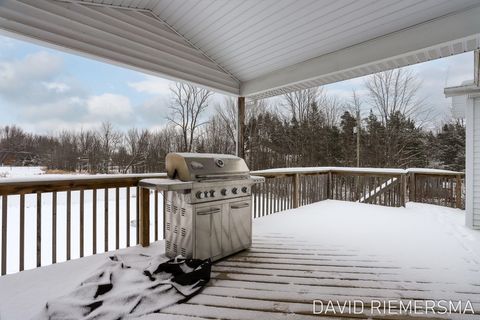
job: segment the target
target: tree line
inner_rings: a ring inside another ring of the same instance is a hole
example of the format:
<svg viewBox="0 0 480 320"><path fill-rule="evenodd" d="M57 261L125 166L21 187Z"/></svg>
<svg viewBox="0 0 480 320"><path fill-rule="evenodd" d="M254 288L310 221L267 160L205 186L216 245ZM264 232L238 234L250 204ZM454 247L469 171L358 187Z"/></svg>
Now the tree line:
<svg viewBox="0 0 480 320"><path fill-rule="evenodd" d="M369 76L365 81L362 94L353 91L350 98L344 99L331 95L322 87L293 92L272 100L247 101L246 113L245 148L246 160L251 170L280 167L313 166L357 166L357 150L360 166L393 168L428 167L464 170L465 156L465 126L461 120L450 120L435 130L425 126L431 118L435 106L429 106L428 101L417 94L422 84L414 74L402 68ZM164 159L168 152L176 151L222 153L235 154L236 120L236 102L232 97L217 103L209 118L204 116L212 103L212 92L187 84L176 83L171 89L170 113L166 117L169 123L157 131L133 128L125 132L117 130L112 123L104 123L97 129L76 131L63 131L52 135L28 133L16 126L6 126L0 129L0 165L40 165L59 170L94 173L131 173L164 171Z"/></svg>

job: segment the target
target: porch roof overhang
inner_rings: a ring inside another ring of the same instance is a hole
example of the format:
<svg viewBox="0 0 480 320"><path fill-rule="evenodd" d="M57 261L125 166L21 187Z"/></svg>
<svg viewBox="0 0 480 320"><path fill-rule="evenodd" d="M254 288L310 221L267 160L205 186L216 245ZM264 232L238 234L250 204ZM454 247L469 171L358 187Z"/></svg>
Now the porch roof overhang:
<svg viewBox="0 0 480 320"><path fill-rule="evenodd" d="M0 5L0 28L9 34L156 75L176 80L186 81L228 94L258 99L357 77L376 72L426 61L480 48L480 0L440 1L436 0L372 1L324 0L320 1L274 0L239 0L225 1L203 0L189 1L167 0L1 0Z"/></svg>

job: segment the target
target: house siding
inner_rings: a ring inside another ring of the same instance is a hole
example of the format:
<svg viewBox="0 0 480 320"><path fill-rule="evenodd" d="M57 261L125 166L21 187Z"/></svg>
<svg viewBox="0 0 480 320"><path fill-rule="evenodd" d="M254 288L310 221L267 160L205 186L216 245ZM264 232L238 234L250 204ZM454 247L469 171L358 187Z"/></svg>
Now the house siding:
<svg viewBox="0 0 480 320"><path fill-rule="evenodd" d="M467 208L467 225L468 225L475 229L480 229L480 98L473 99L469 99L471 104L467 107L471 108L470 114L472 120L472 131L468 133L471 137L467 137L467 150L470 143L471 147L471 151L467 153L467 177L473 177L472 181L466 186L470 185L472 191L466 194L468 199L469 195L471 198L466 200L471 204L471 208ZM469 170L469 166L471 167L471 171Z"/></svg>

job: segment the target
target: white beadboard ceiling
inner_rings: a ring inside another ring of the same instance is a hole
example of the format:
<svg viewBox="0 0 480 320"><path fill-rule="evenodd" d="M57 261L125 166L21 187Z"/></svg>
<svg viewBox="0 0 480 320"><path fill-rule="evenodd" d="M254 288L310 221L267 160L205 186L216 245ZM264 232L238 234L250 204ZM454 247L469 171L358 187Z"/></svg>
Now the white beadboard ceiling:
<svg viewBox="0 0 480 320"><path fill-rule="evenodd" d="M195 83L231 94L262 98L359 76L387 69L425 61L475 49L480 47L480 0L224 0L0 0L0 28L19 35L148 72Z"/></svg>

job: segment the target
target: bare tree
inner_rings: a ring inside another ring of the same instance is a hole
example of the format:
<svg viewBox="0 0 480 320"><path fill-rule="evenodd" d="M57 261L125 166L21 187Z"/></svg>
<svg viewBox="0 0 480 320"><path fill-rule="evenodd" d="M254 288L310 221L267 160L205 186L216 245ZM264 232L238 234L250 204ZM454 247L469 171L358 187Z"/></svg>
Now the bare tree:
<svg viewBox="0 0 480 320"><path fill-rule="evenodd" d="M208 107L209 99L213 93L207 89L199 88L189 84L177 83L171 89L173 100L170 106L171 114L168 118L168 120L180 129L183 141L182 148L184 151L191 152L195 135L195 131L204 123L200 121L200 117L207 107Z"/></svg>
<svg viewBox="0 0 480 320"><path fill-rule="evenodd" d="M316 87L308 89L301 90L289 93L283 95L284 103L284 107L286 107L292 117L296 119L300 123L308 120L313 105L324 105L325 94L324 89L320 87Z"/></svg>
<svg viewBox="0 0 480 320"><path fill-rule="evenodd" d="M420 123L430 121L432 117L432 109L427 106L426 99L419 96L419 90L421 86L421 82L411 70L400 68L373 74L365 81L365 85L368 91L368 101L375 111L376 110L384 125L392 115L399 113Z"/></svg>
<svg viewBox="0 0 480 320"><path fill-rule="evenodd" d="M236 140L236 134L237 120L236 122L237 114L237 107L235 99L231 97L225 97L223 103L215 105L215 111L218 117L220 118L227 135L228 139L234 144ZM250 108L247 107L246 110L247 114Z"/></svg>
<svg viewBox="0 0 480 320"><path fill-rule="evenodd" d="M117 149L121 142L123 137L121 133L115 130L113 126L110 122L103 122L100 129L99 134L99 138L101 142L102 153L103 157L102 169L104 173L109 173L109 167L113 154Z"/></svg>
<svg viewBox="0 0 480 320"><path fill-rule="evenodd" d="M148 130L144 129L140 131L135 128L128 130L126 137L127 152L130 154L130 160L124 169L124 173L127 173L133 165L145 164L146 159L150 141L150 135Z"/></svg>
<svg viewBox="0 0 480 320"><path fill-rule="evenodd" d="M320 109L325 120L325 125L328 127L333 127L338 125L340 121L341 116L345 110L345 105L344 101L340 99L336 96L328 96L324 90L323 92L322 98L320 101Z"/></svg>

